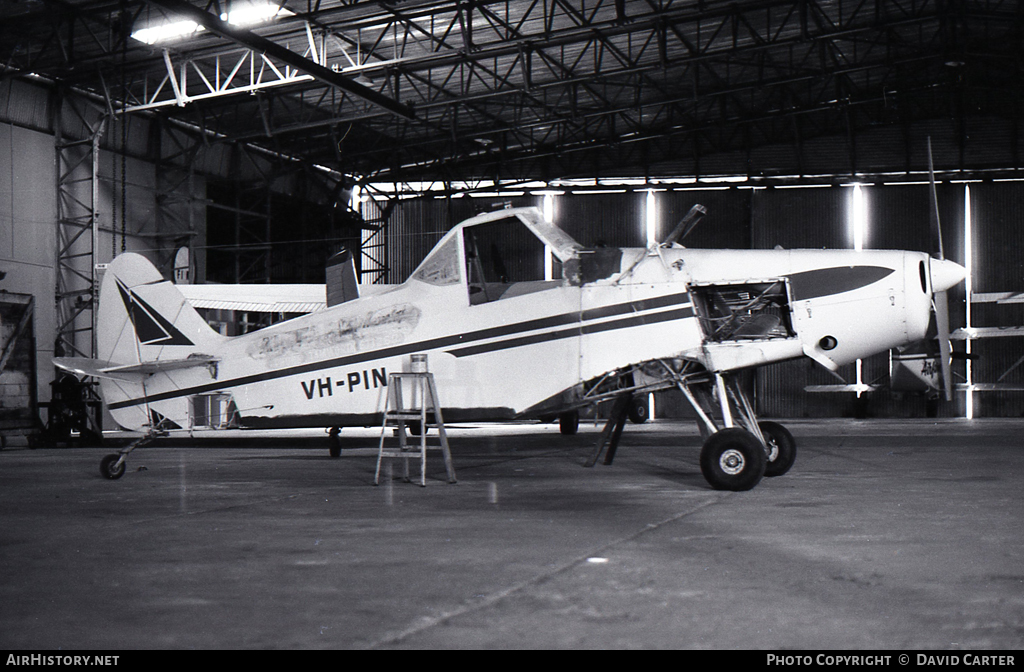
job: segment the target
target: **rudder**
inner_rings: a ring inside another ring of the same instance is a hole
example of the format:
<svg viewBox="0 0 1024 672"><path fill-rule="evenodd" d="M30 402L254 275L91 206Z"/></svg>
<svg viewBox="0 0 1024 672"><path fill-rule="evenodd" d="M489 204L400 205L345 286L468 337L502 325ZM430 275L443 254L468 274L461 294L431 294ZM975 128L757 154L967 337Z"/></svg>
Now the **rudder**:
<svg viewBox="0 0 1024 672"><path fill-rule="evenodd" d="M202 318L173 284L165 279L145 257L134 253L125 253L115 258L106 269L100 289L97 340L97 358L122 364L135 364L166 359L180 359L194 353L206 353L224 338L215 332Z"/></svg>
<svg viewBox="0 0 1024 672"><path fill-rule="evenodd" d="M109 366L127 366L177 361L213 354L226 339L211 328L188 302L180 291L170 282L143 256L133 253L118 255L108 266L101 282L97 323L97 359ZM161 386L161 382L146 375L132 375L115 378L101 378L101 391L115 420L123 427L135 429L152 423L148 404L121 404L147 397L147 387Z"/></svg>

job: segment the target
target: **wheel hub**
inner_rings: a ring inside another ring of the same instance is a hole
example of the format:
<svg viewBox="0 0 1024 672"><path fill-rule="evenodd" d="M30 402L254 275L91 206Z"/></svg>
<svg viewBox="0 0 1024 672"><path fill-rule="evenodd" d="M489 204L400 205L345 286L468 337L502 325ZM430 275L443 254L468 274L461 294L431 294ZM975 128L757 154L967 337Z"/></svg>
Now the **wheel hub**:
<svg viewBox="0 0 1024 672"><path fill-rule="evenodd" d="M742 472L745 466L745 460L743 455L740 451L733 449L729 449L723 452L719 460L719 465L723 472L729 475L736 475Z"/></svg>

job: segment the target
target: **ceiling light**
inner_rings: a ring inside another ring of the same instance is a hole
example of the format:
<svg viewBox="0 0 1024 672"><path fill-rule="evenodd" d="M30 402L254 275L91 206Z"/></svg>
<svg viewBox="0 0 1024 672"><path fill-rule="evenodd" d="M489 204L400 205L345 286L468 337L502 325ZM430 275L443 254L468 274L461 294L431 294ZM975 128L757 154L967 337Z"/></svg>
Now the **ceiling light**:
<svg viewBox="0 0 1024 672"><path fill-rule="evenodd" d="M264 22L277 17L293 16L294 13L274 3L263 0L237 7L230 12L220 14L220 19L236 26L248 26ZM147 44L153 44L192 35L206 29L190 19L154 25L132 32L132 38Z"/></svg>
<svg viewBox="0 0 1024 672"><path fill-rule="evenodd" d="M131 37L147 44L153 44L159 42L172 40L176 38L202 31L204 28L193 21L185 20L153 26L136 31L132 33Z"/></svg>
<svg viewBox="0 0 1024 672"><path fill-rule="evenodd" d="M240 26L251 25L281 16L290 16L294 13L276 4L268 2L256 2L249 5L234 9L230 12L220 14L220 18L233 25Z"/></svg>

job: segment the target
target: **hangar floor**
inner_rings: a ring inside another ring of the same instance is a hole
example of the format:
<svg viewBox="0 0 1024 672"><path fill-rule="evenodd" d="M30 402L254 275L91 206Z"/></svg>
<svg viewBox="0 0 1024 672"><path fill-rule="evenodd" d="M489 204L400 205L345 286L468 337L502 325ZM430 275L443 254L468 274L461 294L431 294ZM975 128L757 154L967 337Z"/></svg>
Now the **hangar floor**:
<svg viewBox="0 0 1024 672"><path fill-rule="evenodd" d="M110 449L6 450L0 453L0 649L422 648L1017 649L1024 647L1024 451L1021 420L801 421L788 422L800 450L793 471L745 493L713 492L699 474L699 437L692 423L661 421L628 427L613 465L583 469L599 432L589 425L574 437L561 437L554 425L462 426L450 431L458 484L446 484L441 458L432 456L427 488L398 481L372 487L378 431L345 429L346 451L340 459L329 459L323 433L235 434L231 440L197 440L188 448L167 440L134 452L122 480L100 478L98 462Z"/></svg>

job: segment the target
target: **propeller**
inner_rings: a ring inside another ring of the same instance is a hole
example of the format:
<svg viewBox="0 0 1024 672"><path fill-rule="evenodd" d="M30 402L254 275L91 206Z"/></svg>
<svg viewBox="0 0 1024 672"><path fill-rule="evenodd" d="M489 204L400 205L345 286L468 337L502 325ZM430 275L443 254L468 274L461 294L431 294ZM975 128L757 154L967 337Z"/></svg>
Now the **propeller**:
<svg viewBox="0 0 1024 672"><path fill-rule="evenodd" d="M935 315L940 355L940 363L945 399L951 401L953 394L951 363L952 349L950 340L949 317L947 290L964 278L964 269L957 264L945 260L941 231L933 164L931 140L929 135L927 146L930 189L930 218L936 244L936 250L929 264L929 272L932 291L932 303Z"/></svg>

